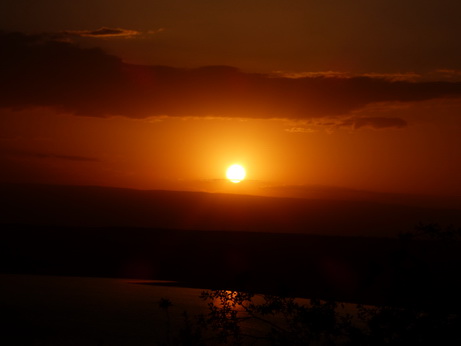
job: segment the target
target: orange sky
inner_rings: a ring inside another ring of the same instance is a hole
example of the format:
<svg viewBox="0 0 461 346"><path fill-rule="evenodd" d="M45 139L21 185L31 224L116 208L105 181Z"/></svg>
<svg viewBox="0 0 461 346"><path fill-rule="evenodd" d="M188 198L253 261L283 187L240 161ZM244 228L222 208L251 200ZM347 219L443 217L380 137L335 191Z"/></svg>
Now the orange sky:
<svg viewBox="0 0 461 346"><path fill-rule="evenodd" d="M183 1L134 2L100 1L59 2L50 0L38 3L22 1L0 4L0 44L2 48L0 89L0 181L118 186L145 189L180 189L267 194L269 188L314 185L338 186L364 190L434 194L461 194L461 47L459 43L461 25L454 13L459 13L459 2L442 0L443 5L409 1L405 3L372 1L357 6L336 0L323 5L308 1L294 1L291 7L280 1L234 2L230 5L198 0L193 6ZM226 168L232 163L240 163L247 168L247 181L232 185L224 180Z"/></svg>

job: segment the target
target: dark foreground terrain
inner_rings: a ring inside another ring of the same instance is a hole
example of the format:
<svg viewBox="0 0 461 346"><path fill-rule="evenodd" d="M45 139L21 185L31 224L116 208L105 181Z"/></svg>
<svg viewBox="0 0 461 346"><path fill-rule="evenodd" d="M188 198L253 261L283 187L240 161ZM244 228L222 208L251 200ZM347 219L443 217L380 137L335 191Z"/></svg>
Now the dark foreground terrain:
<svg viewBox="0 0 461 346"><path fill-rule="evenodd" d="M377 304L440 304L447 302L456 309L461 283L459 272L461 265L461 247L458 241L426 239L320 236L296 234L202 231L115 227L90 228L85 227L38 226L2 224L0 254L0 272L7 273L132 278L178 281L182 285L191 287L237 289L302 297L317 297L344 301Z"/></svg>
<svg viewBox="0 0 461 346"><path fill-rule="evenodd" d="M151 345L154 339L157 345L215 345L215 339L207 343L196 343L196 331L203 327L209 338L224 336L230 331L232 340L240 341L242 326L255 332L246 315L239 319L234 313L236 305L249 313L257 323L269 316L289 317L287 324L296 328L273 335L274 325L269 323L265 337L268 345L436 345L460 345L461 307L461 240L461 209L457 199L416 201L400 196L357 195L352 199L277 198L196 192L146 191L97 187L0 184L2 200L0 211L0 311L5 322L0 329L0 341L11 339L8 345ZM210 309L205 325L195 328L176 329L176 337L185 336L184 343L169 342L174 333L166 323L171 313L182 320L182 310L203 310L204 306ZM136 285L115 278L147 279L175 281L161 285ZM356 319L346 321L344 312L336 302L362 303L367 305L345 304L354 308ZM209 305L196 303L200 291L193 288L207 289ZM294 303L293 297L305 297L312 305L303 307ZM261 296L252 293L267 294L268 300L261 303Z"/></svg>

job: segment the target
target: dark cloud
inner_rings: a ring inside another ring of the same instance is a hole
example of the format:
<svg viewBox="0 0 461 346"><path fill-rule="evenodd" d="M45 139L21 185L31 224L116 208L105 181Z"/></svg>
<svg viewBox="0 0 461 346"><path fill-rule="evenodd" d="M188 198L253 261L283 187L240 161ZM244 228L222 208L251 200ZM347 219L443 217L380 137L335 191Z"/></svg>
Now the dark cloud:
<svg viewBox="0 0 461 346"><path fill-rule="evenodd" d="M162 66L137 66L124 63L118 58L98 49L83 49L67 41L46 39L42 36L17 33L1 33L0 38L0 107L19 107L46 106L80 115L100 117L114 115L120 115L133 118L143 118L160 115L307 119L346 115L371 103L397 101L405 102L418 101L444 97L461 97L461 82L414 82L369 76L356 77L314 76L295 78L242 72L232 67L214 66L195 69L184 69ZM393 118L355 118L352 126L359 128L367 126L379 128L406 126L404 120ZM97 35L110 34L111 29L104 28L91 33Z"/></svg>
<svg viewBox="0 0 461 346"><path fill-rule="evenodd" d="M99 49L82 49L72 43L45 39L39 35L26 35L18 33L0 34L0 46L4 54L0 55L0 107L23 108L41 106L50 107L80 115L95 116L103 116L113 113L119 106L111 101L115 99L120 99L120 93L130 89L121 72L123 64L119 58L107 54Z"/></svg>

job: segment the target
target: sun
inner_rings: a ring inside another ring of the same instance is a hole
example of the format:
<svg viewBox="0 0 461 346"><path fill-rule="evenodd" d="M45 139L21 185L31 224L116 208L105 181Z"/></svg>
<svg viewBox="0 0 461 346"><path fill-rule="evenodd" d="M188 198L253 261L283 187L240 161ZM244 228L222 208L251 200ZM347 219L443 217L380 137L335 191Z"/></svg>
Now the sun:
<svg viewBox="0 0 461 346"><path fill-rule="evenodd" d="M229 167L226 172L226 177L233 183L239 183L245 178L246 174L245 168L243 166L236 164L234 164Z"/></svg>

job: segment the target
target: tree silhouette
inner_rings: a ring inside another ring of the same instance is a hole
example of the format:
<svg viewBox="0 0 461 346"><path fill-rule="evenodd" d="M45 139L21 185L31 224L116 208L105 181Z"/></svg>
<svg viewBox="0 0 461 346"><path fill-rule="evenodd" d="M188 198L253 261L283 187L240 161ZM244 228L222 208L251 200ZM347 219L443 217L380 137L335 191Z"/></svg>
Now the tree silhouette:
<svg viewBox="0 0 461 346"><path fill-rule="evenodd" d="M450 226L444 228L436 224L420 224L415 227L415 231L399 235L400 247L391 255L395 273L391 303L378 306L367 306L359 304L349 304L348 311L342 303L317 299L302 300L287 296L263 295L232 290L211 290L202 292L201 297L208 305L208 313L197 316L192 320L185 312L185 325L177 341L177 345L327 345L361 346L410 345L461 345L461 319L460 308L453 300L453 296L444 297L445 288L439 291L431 300L425 301L426 297L418 294L417 290L426 291L419 287L421 277L432 274L428 268L422 270L414 257L412 246L417 239L429 239L432 246L448 247L459 241L461 230ZM417 299L409 299L409 294L413 294ZM459 263L455 262L455 266L459 271ZM426 280L433 280L430 275ZM449 273L453 273L451 267Z"/></svg>

